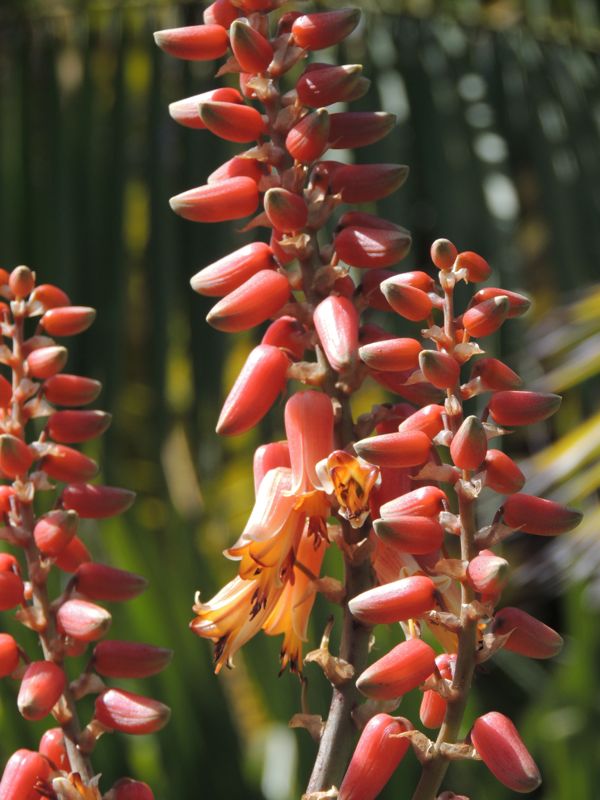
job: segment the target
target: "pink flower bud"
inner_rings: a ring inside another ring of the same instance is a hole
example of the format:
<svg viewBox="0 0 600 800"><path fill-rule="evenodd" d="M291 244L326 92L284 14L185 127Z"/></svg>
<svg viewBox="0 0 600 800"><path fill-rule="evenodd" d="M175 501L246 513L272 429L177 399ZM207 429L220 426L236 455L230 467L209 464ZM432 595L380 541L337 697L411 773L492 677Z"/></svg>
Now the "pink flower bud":
<svg viewBox="0 0 600 800"><path fill-rule="evenodd" d="M434 583L430 578L422 575L415 575L375 587L356 596L349 601L349 608L354 617L365 624L384 624L398 622L420 617L426 612L434 609L436 604Z"/></svg>
<svg viewBox="0 0 600 800"><path fill-rule="evenodd" d="M49 402L57 405L70 406L87 405L96 399L102 387L99 381L81 376L64 374L57 374L47 379L43 385L43 391L46 398Z"/></svg>
<svg viewBox="0 0 600 800"><path fill-rule="evenodd" d="M69 573L74 573L81 564L91 560L91 555L80 538L75 535L66 546L55 558L55 563L58 568Z"/></svg>
<svg viewBox="0 0 600 800"><path fill-rule="evenodd" d="M355 443L354 447L358 455L379 466L390 467L407 467L420 465L428 458L431 448L431 441L427 435L421 431L404 432L385 434L367 438Z"/></svg>
<svg viewBox="0 0 600 800"><path fill-rule="evenodd" d="M230 87L222 87L212 90L174 102L169 105L169 114L178 123L186 127L194 129L206 129L206 126L202 120L199 113L199 107L200 103L213 101L233 103L242 103L243 99L238 90Z"/></svg>
<svg viewBox="0 0 600 800"><path fill-rule="evenodd" d="M438 521L430 517L411 515L409 516L395 516L389 519L376 519L373 524L376 534L387 544L402 552L414 555L425 555L436 551L442 546L444 531Z"/></svg>
<svg viewBox="0 0 600 800"><path fill-rule="evenodd" d="M12 270L9 276L8 284L15 298L19 300L25 298L33 290L35 283L35 275L27 266L21 265Z"/></svg>
<svg viewBox="0 0 600 800"><path fill-rule="evenodd" d="M447 700L434 690L426 690L423 694L419 712L419 716L422 723L425 727L432 729L438 729L442 724L446 715L447 705Z"/></svg>
<svg viewBox="0 0 600 800"><path fill-rule="evenodd" d="M396 263L406 256L411 244L411 239L409 234L401 230L394 230L359 227L344 227L337 235L335 239L335 249L340 259L351 266L370 269L387 267Z"/></svg>
<svg viewBox="0 0 600 800"><path fill-rule="evenodd" d="M243 218L255 212L258 206L259 200L258 188L255 181L248 177L240 176L198 187L179 194L171 198L169 202L174 212L186 219L197 222L218 222Z"/></svg>
<svg viewBox="0 0 600 800"><path fill-rule="evenodd" d="M487 550L483 550L469 562L467 569L467 580L476 592L486 595L499 595L508 580L509 574L509 563L503 558L497 556L491 551Z"/></svg>
<svg viewBox="0 0 600 800"><path fill-rule="evenodd" d="M433 306L432 302L427 293L418 288L403 284L397 276L383 280L380 286L381 290L392 309L402 316L412 321L420 321L426 319L431 313Z"/></svg>
<svg viewBox="0 0 600 800"><path fill-rule="evenodd" d="M138 596L147 588L148 583L145 578L134 573L94 562L85 562L78 567L75 574L76 587L78 592L94 600L114 602L125 601Z"/></svg>
<svg viewBox="0 0 600 800"><path fill-rule="evenodd" d="M273 227L285 233L299 232L305 227L308 217L308 208L302 196L283 188L275 187L268 190L264 196L264 208L268 218Z"/></svg>
<svg viewBox="0 0 600 800"><path fill-rule="evenodd" d="M443 421L442 416L445 412L444 406L436 404L429 404L416 411L399 425L398 432L415 431L422 431L431 439L437 435L443 428Z"/></svg>
<svg viewBox="0 0 600 800"><path fill-rule="evenodd" d="M251 178L257 184L266 173L265 166L258 159L254 158L239 156L235 156L225 162L207 177L207 184L219 183L234 177L246 177Z"/></svg>
<svg viewBox="0 0 600 800"><path fill-rule="evenodd" d="M161 672L170 662L173 654L171 650L150 645L123 641L108 640L98 643L95 647L93 653L93 664L94 670L103 676L117 678L144 678Z"/></svg>
<svg viewBox="0 0 600 800"><path fill-rule="evenodd" d="M383 371L400 371L417 369L419 354L423 348L418 340L410 338L395 338L363 345L359 350L360 359L372 369Z"/></svg>
<svg viewBox="0 0 600 800"><path fill-rule="evenodd" d="M109 413L98 410L61 410L50 415L47 427L48 433L53 440L63 443L77 443L84 442L97 437L104 433L110 425L112 417Z"/></svg>
<svg viewBox="0 0 600 800"><path fill-rule="evenodd" d="M67 546L77 532L78 522L78 515L73 511L66 511L59 509L48 512L37 521L34 530L34 537L37 548L45 555L52 557L59 555Z"/></svg>
<svg viewBox="0 0 600 800"><path fill-rule="evenodd" d="M388 135L395 126L396 118L394 114L383 112L371 112L342 112L331 114L330 119L329 147L335 149L346 148L350 149L373 144Z"/></svg>
<svg viewBox="0 0 600 800"><path fill-rule="evenodd" d="M531 305L531 301L525 296L515 292L509 291L496 287L484 287L474 294L469 304L469 308L494 297L503 296L508 298L510 308L508 316L510 318L521 316L527 312Z"/></svg>
<svg viewBox="0 0 600 800"><path fill-rule="evenodd" d="M35 800L41 796L35 789L36 785L47 780L50 774L50 767L44 756L38 753L24 749L20 749L13 753L7 762L0 783L0 800Z"/></svg>
<svg viewBox="0 0 600 800"><path fill-rule="evenodd" d="M51 728L44 732L41 738L38 749L40 754L44 755L53 764L56 769L71 772L70 764L65 745L63 732L61 728Z"/></svg>
<svg viewBox="0 0 600 800"><path fill-rule="evenodd" d="M521 490L525 483L525 476L514 461L502 451L491 449L487 452L482 468L484 471L484 482L486 486L501 494L512 494Z"/></svg>
<svg viewBox="0 0 600 800"><path fill-rule="evenodd" d="M216 427L217 433L224 435L236 435L245 432L258 423L271 407L280 393L284 389L289 362L287 355L277 347L267 344L260 344L251 351L225 402Z"/></svg>
<svg viewBox="0 0 600 800"><path fill-rule="evenodd" d="M471 282L484 282L491 274L492 270L486 260L476 253L467 251L458 254L455 261L455 265L456 269L466 269L468 274L468 280Z"/></svg>
<svg viewBox="0 0 600 800"><path fill-rule="evenodd" d="M487 450L487 438L485 430L479 418L473 415L466 418L462 423L459 429L454 435L450 447L450 453L455 465L463 470L473 470L480 466L484 460Z"/></svg>
<svg viewBox="0 0 600 800"><path fill-rule="evenodd" d="M264 476L272 469L279 467L291 467L290 453L287 441L280 441L261 445L256 449L253 460L253 470L255 494L256 494Z"/></svg>
<svg viewBox="0 0 600 800"><path fill-rule="evenodd" d="M226 28L216 24L207 24L167 29L155 32L154 37L156 44L165 52L174 57L189 60L209 61L222 57L228 50L228 38Z"/></svg>
<svg viewBox="0 0 600 800"><path fill-rule="evenodd" d="M315 328L326 356L332 368L338 372L350 368L356 361L358 353L358 331L359 319L357 310L351 300L342 296L329 295L315 308L313 318Z"/></svg>
<svg viewBox="0 0 600 800"><path fill-rule="evenodd" d="M471 742L488 768L501 783L517 793L527 793L536 789L541 784L541 777L537 767L511 720L499 712L490 712L476 720L471 732Z"/></svg>
<svg viewBox="0 0 600 800"><path fill-rule="evenodd" d="M405 755L410 745L409 738L398 738L399 734L412 729L411 723L403 718L395 718L381 712L370 719L363 730L339 790L338 800L375 800L385 786Z"/></svg>
<svg viewBox="0 0 600 800"><path fill-rule="evenodd" d="M357 99L365 93L370 83L367 79L362 77L362 65L337 66L319 65L316 69L314 65L310 65L300 77L295 86L300 102L304 105L316 108L323 107L338 102L344 102Z"/></svg>
<svg viewBox="0 0 600 800"><path fill-rule="evenodd" d="M296 318L284 315L280 317L270 324L260 343L272 345L284 350L291 358L298 359L302 359L305 351L307 332L303 325Z"/></svg>
<svg viewBox="0 0 600 800"><path fill-rule="evenodd" d="M62 493L62 503L64 508L75 510L79 516L85 519L97 519L115 516L124 512L131 506L135 498L135 493L122 488L88 484L74 484L66 487Z"/></svg>
<svg viewBox="0 0 600 800"><path fill-rule="evenodd" d="M498 390L516 389L522 385L522 380L515 372L502 362L494 358L484 358L478 360L474 365L471 374L472 379L479 378L482 386L485 390L499 391Z"/></svg>
<svg viewBox="0 0 600 800"><path fill-rule="evenodd" d="M250 142L259 139L266 130L265 122L262 116L254 107L244 104L219 101L204 101L198 107L200 117L207 129L219 137L228 141L240 143Z"/></svg>
<svg viewBox="0 0 600 800"><path fill-rule="evenodd" d="M6 633L0 633L0 679L9 675L19 666L20 654L18 646L14 638L10 635Z"/></svg>
<svg viewBox="0 0 600 800"><path fill-rule="evenodd" d="M86 642L95 641L102 637L110 627L112 620L111 614L104 608L88 601L75 598L68 600L61 605L57 612L57 623L60 631L66 635L76 640Z"/></svg>
<svg viewBox="0 0 600 800"><path fill-rule="evenodd" d="M446 239L441 238L434 241L430 249L430 255L433 263L439 270L451 270L458 254L457 249L453 243Z"/></svg>
<svg viewBox="0 0 600 800"><path fill-rule="evenodd" d="M484 337L495 333L501 326L508 316L510 305L507 297L501 295L496 297L492 298L472 307L463 314L462 321L464 329L473 337Z"/></svg>
<svg viewBox="0 0 600 800"><path fill-rule="evenodd" d="M501 635L511 634L503 646L505 649L530 658L541 659L553 658L559 653L563 645L563 639L557 632L534 617L519 608L506 607L496 612L493 620L491 629L494 634Z"/></svg>
<svg viewBox="0 0 600 800"><path fill-rule="evenodd" d="M505 500L502 508L504 523L509 527L521 530L526 533L548 536L553 536L571 530L579 525L582 519L582 513L553 501L535 496L518 493L512 495Z"/></svg>
<svg viewBox="0 0 600 800"><path fill-rule="evenodd" d="M286 276L278 272L270 270L261 270L250 278L241 286L221 299L212 309L206 317L208 323L218 330L226 332L237 332L250 329L276 314L289 299L290 291L289 281Z"/></svg>
<svg viewBox="0 0 600 800"><path fill-rule="evenodd" d="M344 8L332 11L311 13L300 16L292 23L292 34L295 42L299 47L309 50L318 50L327 48L343 40L357 27L361 14L360 9L352 8Z"/></svg>
<svg viewBox="0 0 600 800"><path fill-rule="evenodd" d="M25 475L33 463L34 457L32 452L25 442L17 437L10 434L0 434L0 471L8 478L15 478Z"/></svg>
<svg viewBox="0 0 600 800"><path fill-rule="evenodd" d="M154 800L154 795L149 786L145 783L126 778L122 778L113 786L111 794L111 800Z"/></svg>
<svg viewBox="0 0 600 800"><path fill-rule="evenodd" d="M47 333L51 336L55 336L62 337L75 335L84 331L91 326L96 316L96 312L94 308L79 306L66 306L55 309L50 309L43 316L41 320L41 324Z"/></svg>
<svg viewBox="0 0 600 800"><path fill-rule="evenodd" d="M26 360L27 369L31 377L39 379L46 379L52 377L62 370L67 360L67 349L61 346L49 346L47 347L42 347L30 353Z"/></svg>
<svg viewBox="0 0 600 800"><path fill-rule="evenodd" d="M95 703L95 716L97 720L107 727L127 734L144 734L155 733L166 725L170 716L170 708L155 700L122 690L108 689L98 696Z"/></svg>
<svg viewBox="0 0 600 800"><path fill-rule="evenodd" d="M356 683L357 688L368 697L378 700L384 700L400 697L415 688L421 683L433 672L435 665L435 653L431 647L421 639L409 639L396 646L389 652L365 670L360 676Z"/></svg>
<svg viewBox="0 0 600 800"><path fill-rule="evenodd" d="M216 0L203 10L203 22L208 25L217 24L228 29L233 21L240 15L240 11L228 0Z"/></svg>
<svg viewBox="0 0 600 800"><path fill-rule="evenodd" d="M285 140L286 149L295 160L305 164L311 163L319 158L327 148L330 128L329 115L325 109L320 109L306 115L295 125L290 130Z"/></svg>
<svg viewBox="0 0 600 800"><path fill-rule="evenodd" d="M496 392L490 400L489 407L490 412L496 422L501 425L518 426L532 424L547 419L557 411L561 403L562 398L556 394L527 391L509 391Z"/></svg>
<svg viewBox="0 0 600 800"><path fill-rule="evenodd" d="M413 515L435 517L443 510L447 499L445 492L436 486L426 486L407 492L383 504L379 514L387 519L391 519L395 516Z"/></svg>
<svg viewBox="0 0 600 800"><path fill-rule="evenodd" d="M447 389L456 386L460 379L460 367L456 359L450 354L433 350L422 350L419 356L419 362L421 370L426 380L436 387L442 389Z"/></svg>
<svg viewBox="0 0 600 800"><path fill-rule="evenodd" d="M192 289L202 295L222 297L243 285L247 280L261 270L268 270L275 266L273 252L269 246L261 242L256 242L245 246L229 254L203 269L191 278L190 282Z"/></svg>
<svg viewBox="0 0 600 800"><path fill-rule="evenodd" d="M28 720L39 720L48 715L61 696L66 686L66 679L64 671L56 664L50 661L36 661L28 665L22 679L17 700L18 709L23 717Z"/></svg>
<svg viewBox="0 0 600 800"><path fill-rule="evenodd" d="M245 22L238 19L232 23L229 31L231 48L242 71L250 73L265 73L273 57L273 48L270 42L258 31Z"/></svg>
<svg viewBox="0 0 600 800"><path fill-rule="evenodd" d="M49 477L55 480L67 482L81 482L89 480L97 475L99 468L96 462L75 449L61 445L54 445L48 453L41 460L40 467Z"/></svg>
<svg viewBox="0 0 600 800"><path fill-rule="evenodd" d="M340 194L343 202L348 203L374 202L388 196L397 190L406 180L408 173L408 167L394 164L358 164L354 165L344 165L336 169L332 177L332 190L334 194Z"/></svg>

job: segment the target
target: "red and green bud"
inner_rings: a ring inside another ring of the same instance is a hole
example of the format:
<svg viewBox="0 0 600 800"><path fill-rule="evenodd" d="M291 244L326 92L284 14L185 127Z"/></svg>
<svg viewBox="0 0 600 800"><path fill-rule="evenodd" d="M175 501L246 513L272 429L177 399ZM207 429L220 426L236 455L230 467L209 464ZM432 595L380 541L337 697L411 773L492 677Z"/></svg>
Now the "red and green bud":
<svg viewBox="0 0 600 800"><path fill-rule="evenodd" d="M55 336L62 337L76 335L88 329L94 321L96 316L96 312L94 308L79 306L66 306L48 310L43 316L41 320L41 324L47 333L51 336Z"/></svg>
<svg viewBox="0 0 600 800"><path fill-rule="evenodd" d="M155 700L122 690L114 689L108 689L99 695L95 703L95 718L108 728L125 733L138 735L154 733L163 728L168 722L170 715L170 708Z"/></svg>
<svg viewBox="0 0 600 800"><path fill-rule="evenodd" d="M395 115L387 112L339 112L330 115L329 147L333 149L349 149L372 144L382 139L394 128L396 121Z"/></svg>
<svg viewBox="0 0 600 800"><path fill-rule="evenodd" d="M400 551L414 555L425 555L438 551L443 542L444 531L439 522L431 517L414 515L400 516L395 515L390 518L382 518L374 521L373 526L376 533L382 541Z"/></svg>
<svg viewBox="0 0 600 800"><path fill-rule="evenodd" d="M69 406L77 406L86 405L94 401L100 393L102 386L100 382L90 378L66 374L57 374L47 379L43 385L43 393L48 401L56 405Z"/></svg>
<svg viewBox="0 0 600 800"><path fill-rule="evenodd" d="M512 495L505 500L501 510L504 522L507 526L527 533L545 536L554 536L571 530L579 525L582 519L582 513L554 501L535 496L518 493Z"/></svg>
<svg viewBox="0 0 600 800"><path fill-rule="evenodd" d="M487 452L487 439L486 432L479 418L472 415L465 419L458 430L454 435L450 447L450 454L455 465L463 470L473 470L478 468L484 460Z"/></svg>
<svg viewBox="0 0 600 800"><path fill-rule="evenodd" d="M362 77L362 65L335 66L327 65L310 66L298 80L295 88L300 102L304 105L316 108L324 107L334 103L351 101L360 98L367 90L371 82Z"/></svg>
<svg viewBox="0 0 600 800"><path fill-rule="evenodd" d="M405 493L383 504L380 510L380 515L386 519L391 519L395 516L405 516L409 515L437 517L447 503L447 497L444 491L436 486L429 485Z"/></svg>
<svg viewBox="0 0 600 800"><path fill-rule="evenodd" d="M174 57L186 60L199 61L209 61L222 57L227 51L229 43L227 32L223 26L216 24L206 24L161 30L154 33L155 42L163 51Z"/></svg>
<svg viewBox="0 0 600 800"><path fill-rule="evenodd" d="M202 295L221 297L226 295L238 288L254 275L261 271L274 268L275 264L272 249L266 244L262 242L255 242L238 249L203 269L191 278L190 282L192 289Z"/></svg>
<svg viewBox="0 0 600 800"><path fill-rule="evenodd" d="M13 479L25 475L33 463L34 459L34 454L23 440L10 434L0 434L0 471L7 477Z"/></svg>
<svg viewBox="0 0 600 800"><path fill-rule="evenodd" d="M463 314L462 323L464 328L470 336L478 338L487 336L496 332L508 317L510 307L509 302L507 297L500 295L500 296L492 298L472 307Z"/></svg>
<svg viewBox="0 0 600 800"><path fill-rule="evenodd" d="M50 450L42 459L39 467L52 479L69 483L84 482L89 480L96 476L99 470L98 464L92 459L86 456L79 451L63 445L53 445Z"/></svg>
<svg viewBox="0 0 600 800"><path fill-rule="evenodd" d="M374 464L383 467L394 467L398 468L416 466L422 464L428 457L431 451L431 440L424 432L415 430L403 432L384 434L357 441L354 446L358 455Z"/></svg>
<svg viewBox="0 0 600 800"><path fill-rule="evenodd" d="M264 196L264 208L269 221L274 228L285 233L299 232L305 227L308 217L308 208L302 196L280 187L268 189Z"/></svg>
<svg viewBox="0 0 600 800"><path fill-rule="evenodd" d="M98 410L62 410L52 413L48 419L47 430L49 435L54 441L62 443L79 443L87 441L102 435L110 425L112 417L109 413Z"/></svg>
<svg viewBox="0 0 600 800"><path fill-rule="evenodd" d="M490 266L486 260L476 253L469 251L458 253L455 260L455 269L466 269L469 282L483 282L490 276L492 271Z"/></svg>
<svg viewBox="0 0 600 800"><path fill-rule="evenodd" d="M327 148L329 139L330 123L328 112L323 108L305 115L289 132L285 141L286 148L292 157L300 163L307 164L317 160Z"/></svg>
<svg viewBox="0 0 600 800"><path fill-rule="evenodd" d="M471 379L479 379L482 388L487 391L496 391L518 389L522 384L522 380L519 375L498 359L492 358L483 358L475 362L471 374Z"/></svg>
<svg viewBox="0 0 600 800"><path fill-rule="evenodd" d="M102 607L82 599L75 598L66 601L59 608L56 615L58 628L64 635L76 640L84 642L96 641L104 635L110 627L112 620L111 614Z"/></svg>
<svg viewBox="0 0 600 800"><path fill-rule="evenodd" d="M563 639L557 632L542 622L521 609L513 607L506 607L496 612L493 619L491 629L493 633L499 636L510 636L502 645L505 649L530 658L539 659L546 659L555 657L561 651L563 644Z"/></svg>
<svg viewBox="0 0 600 800"><path fill-rule="evenodd" d="M411 241L410 235L401 229L396 230L361 227L345 227L335 236L335 250L340 259L351 266L368 269L377 269L391 266L404 258L410 249Z"/></svg>
<svg viewBox="0 0 600 800"><path fill-rule="evenodd" d="M484 475L484 482L486 486L501 494L512 494L521 490L525 483L525 476L514 461L502 451L491 449L487 452L482 468Z"/></svg>
<svg viewBox="0 0 600 800"><path fill-rule="evenodd" d="M460 379L460 366L456 359L451 355L447 353L434 350L422 350L419 356L419 366L426 380L438 389L447 389L455 387L458 383Z"/></svg>
<svg viewBox="0 0 600 800"><path fill-rule="evenodd" d="M111 517L121 514L131 506L135 498L135 493L121 488L101 485L83 484L74 484L64 488L61 496L63 508L75 510L82 519L97 519Z"/></svg>
<svg viewBox="0 0 600 800"><path fill-rule="evenodd" d="M382 281L380 287L382 292L394 311L409 320L416 322L426 319L432 313L433 303L427 293L421 289L404 283L401 276L395 276Z"/></svg>
<svg viewBox="0 0 600 800"><path fill-rule="evenodd" d="M105 677L122 678L146 678L161 672L171 661L173 653L170 649L156 647L151 645L124 641L108 640L96 644L93 653L93 667L96 672Z"/></svg>
<svg viewBox="0 0 600 800"><path fill-rule="evenodd" d="M395 164L356 164L354 165L343 165L335 170L331 180L332 192L340 195L343 202L348 203L375 202L388 196L397 190L405 181L408 175L408 167Z"/></svg>
<svg viewBox="0 0 600 800"><path fill-rule="evenodd" d="M427 643L420 639L409 639L396 646L389 652L365 670L360 676L356 683L357 688L367 697L378 700L385 700L400 697L418 686L434 671L435 663L435 652Z"/></svg>
<svg viewBox="0 0 600 800"><path fill-rule="evenodd" d="M20 658L20 653L19 648L15 640L10 634L4 633L0 633L0 679L12 674L19 664Z"/></svg>
<svg viewBox="0 0 600 800"><path fill-rule="evenodd" d="M229 31L231 47L235 57L243 72L252 73L261 73L266 72L273 57L273 48L269 40L246 22L238 19L233 22Z"/></svg>
<svg viewBox="0 0 600 800"><path fill-rule="evenodd" d="M314 310L313 320L316 331L328 361L332 368L338 372L344 371L356 362L358 355L358 337L359 317L355 306L349 298L333 295L329 295Z"/></svg>
<svg viewBox="0 0 600 800"><path fill-rule="evenodd" d="M470 734L472 743L481 758L491 772L501 783L517 793L527 793L535 790L541 784L541 777L537 767L511 720L499 712L490 712L476 720Z"/></svg>
<svg viewBox="0 0 600 800"><path fill-rule="evenodd" d="M469 308L495 297L504 296L508 298L510 310L507 317L511 318L521 316L527 312L531 306L531 301L527 297L516 292L506 290L496 287L485 287L476 292L469 303Z"/></svg>
<svg viewBox="0 0 600 800"><path fill-rule="evenodd" d="M95 562L86 562L78 567L74 575L76 589L80 593L93 600L114 602L125 601L133 598L144 592L149 582L143 577L134 573Z"/></svg>
<svg viewBox="0 0 600 800"><path fill-rule="evenodd" d="M385 340L374 342L362 346L359 350L360 359L370 368L381 371L399 371L412 370L418 368L418 361L422 346L418 340L410 338L393 338Z"/></svg>
<svg viewBox="0 0 600 800"><path fill-rule="evenodd" d="M420 617L430 610L434 609L436 604L435 585L429 577L421 575L416 575L381 585L357 595L349 601L349 608L354 617L365 624L381 624L394 623Z"/></svg>
<svg viewBox="0 0 600 800"><path fill-rule="evenodd" d="M38 784L47 781L50 776L50 767L45 757L39 753L24 749L20 749L13 753L7 761L0 783L0 800L37 800L41 795L34 789Z"/></svg>
<svg viewBox="0 0 600 800"><path fill-rule="evenodd" d="M295 44L306 50L316 50L325 49L338 43L344 39L355 29L359 22L361 14L360 10L355 8L344 8L338 10L305 14L298 17L294 20L291 30Z"/></svg>
<svg viewBox="0 0 600 800"><path fill-rule="evenodd" d="M243 99L238 90L230 87L221 87L216 89L212 90L174 102L169 105L169 114L174 120L183 126L194 129L206 129L206 126L202 120L199 113L199 104L206 102L213 102L242 103Z"/></svg>
<svg viewBox="0 0 600 800"><path fill-rule="evenodd" d="M422 431L430 438L432 439L444 428L443 417L445 410L444 406L436 404L429 404L417 410L399 425L398 432L415 431Z"/></svg>
<svg viewBox="0 0 600 800"><path fill-rule="evenodd" d="M66 686L66 679L64 671L56 664L50 661L35 661L28 665L21 681L17 701L18 709L24 718L31 721L39 720L48 715L61 696Z"/></svg>
<svg viewBox="0 0 600 800"><path fill-rule="evenodd" d="M467 578L468 582L475 591L481 594L495 596L499 595L507 582L509 575L509 563L505 559L495 555L492 551L487 550L483 550L469 562L467 569Z"/></svg>
<svg viewBox="0 0 600 800"><path fill-rule="evenodd" d="M242 143L250 142L259 139L266 131L265 121L261 114L253 107L245 104L216 101L203 102L198 106L200 118L208 130L221 138L231 142Z"/></svg>
<svg viewBox="0 0 600 800"><path fill-rule="evenodd" d="M179 194L171 198L169 202L173 211L185 219L197 222L218 222L239 219L254 213L258 207L259 195L256 183L253 179L246 176L240 176L204 185Z"/></svg>
<svg viewBox="0 0 600 800"><path fill-rule="evenodd" d="M498 392L491 397L489 404L489 411L496 422L501 425L518 426L531 424L545 420L554 414L559 408L562 398L555 394L530 391L515 391L509 390Z"/></svg>
<svg viewBox="0 0 600 800"><path fill-rule="evenodd" d="M73 511L67 511L58 509L49 512L40 518L37 522L34 529L34 537L36 545L43 554L50 557L58 556L67 546L76 534L78 525L78 515Z"/></svg>
<svg viewBox="0 0 600 800"><path fill-rule="evenodd" d="M226 332L237 332L250 329L272 317L283 307L290 297L290 283L285 275L272 270L261 270L252 276L242 285L221 299L212 309L207 316L207 321L210 325L218 330Z"/></svg>

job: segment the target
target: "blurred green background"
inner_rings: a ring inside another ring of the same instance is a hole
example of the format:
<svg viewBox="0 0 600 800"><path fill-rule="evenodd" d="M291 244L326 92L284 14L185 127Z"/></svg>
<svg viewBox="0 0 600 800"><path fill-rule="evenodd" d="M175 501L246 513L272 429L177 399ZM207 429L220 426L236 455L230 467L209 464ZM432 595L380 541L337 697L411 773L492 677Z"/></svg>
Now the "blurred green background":
<svg viewBox="0 0 600 800"><path fill-rule="evenodd" d="M195 271L246 241L229 224L207 227L178 220L168 209L167 197L201 183L233 150L207 133L180 129L167 115L168 102L212 88L212 64L177 62L154 48L151 31L201 21L200 2L4 0L0 4L0 265L9 268L24 262L37 271L39 281L59 283L76 303L95 306L99 313L93 329L72 343L68 369L102 379L105 388L98 404L115 415L112 429L93 453L101 457L104 481L137 490L139 500L123 519L88 526L83 534L98 559L145 574L152 583L145 596L114 610L113 635L173 647L174 663L161 677L124 686L159 697L173 707L172 723L157 737L104 736L93 759L106 788L122 773L144 777L163 800L215 797L287 800L300 796L315 749L305 731L288 731L287 720L299 709L300 687L294 675L278 678L277 641L260 635L236 657L236 669L214 678L209 647L187 631L195 589L206 599L234 574L219 552L238 536L252 503L250 456L257 443L281 436L281 406L255 431L237 439L219 440L213 430L221 403L256 335L225 336L203 322L211 302L192 294L187 282ZM517 536L504 548L517 567L505 598L556 626L567 639L563 654L549 665L502 653L479 674L468 716L496 708L516 720L546 779L535 797L547 800L586 800L600 796L599 573L600 404L600 268L600 18L595 0L407 2L364 2L365 22L338 56L342 63L363 62L373 88L354 108L383 108L398 115L399 125L385 141L356 153L362 161L399 161L411 165L410 180L398 194L380 204L381 212L411 229L415 241L406 268L424 266L430 241L442 235L483 254L495 268L493 283L529 291L535 309L487 348L519 369L530 386L566 394L555 421L511 436L507 447L525 463L531 491L577 505L588 513L581 529L556 541ZM23 722L15 712L16 683L6 680L0 694L0 762L19 746L33 746L44 727ZM501 800L510 796L480 764L452 766L446 786L477 800ZM416 761L408 757L382 798L408 797L416 779ZM313 664L306 669L311 710L325 714L329 692ZM329 609L317 602L310 649L317 641ZM381 653L398 634L377 629L377 647ZM360 400L361 407L383 396L371 385ZM416 718L416 701L408 698L400 711ZM15 628L5 613L2 627Z"/></svg>

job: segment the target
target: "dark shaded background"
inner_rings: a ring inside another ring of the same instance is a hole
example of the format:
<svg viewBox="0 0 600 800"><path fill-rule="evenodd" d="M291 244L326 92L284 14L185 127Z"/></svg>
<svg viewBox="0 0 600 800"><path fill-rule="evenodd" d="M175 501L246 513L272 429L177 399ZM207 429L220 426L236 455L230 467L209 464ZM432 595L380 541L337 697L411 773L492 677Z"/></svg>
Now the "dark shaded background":
<svg viewBox="0 0 600 800"><path fill-rule="evenodd" d="M314 750L305 731L287 731L287 719L299 709L299 683L293 676L277 677L277 641L260 636L236 658L236 670L214 679L208 646L187 632L194 592L199 586L206 598L234 574L219 552L238 535L252 503L249 466L253 446L281 434L281 406L256 431L232 440L218 440L213 431L220 404L255 338L254 333L232 337L212 331L202 319L212 303L191 293L187 281L196 270L246 241L228 225L206 227L178 220L168 209L167 197L201 183L232 149L207 133L182 130L168 117L167 103L212 87L212 65L179 63L154 48L151 31L201 21L199 3L123 2L3 2L0 6L0 261L7 269L24 262L37 271L40 282L58 282L76 303L96 306L99 317L92 330L73 342L68 369L104 380L101 406L114 414L112 430L90 452L102 458L104 481L137 490L137 505L122 519L88 527L85 536L97 557L149 576L152 586L145 596L114 611L113 635L173 647L176 658L163 677L121 685L158 696L173 707L173 721L158 737L105 736L93 759L107 786L124 772L148 779L162 800L207 797L286 799L300 796ZM339 56L343 63L363 62L373 90L353 108L382 108L397 113L400 125L384 142L358 152L361 161L399 161L412 167L406 187L379 205L383 213L411 229L415 242L406 266L423 267L430 241L442 235L489 258L503 287L527 289L536 301L527 320L515 322L488 348L518 368L530 384L567 395L554 423L511 436L509 449L523 459L531 480L527 487L589 511L583 528L555 542L517 536L506 549L517 568L506 597L557 627L567 638L564 653L550 665L502 653L479 677L468 717L496 707L514 718L540 765L546 781L534 797L555 800L595 798L600 777L598 565L600 414L597 401L600 366L600 189L600 87L598 14L595 2L392 2L368 5L365 23ZM32 746L45 726L22 722L15 710L16 685L5 680L0 695L0 761L19 746ZM448 786L477 800L509 798L482 765L452 766ZM383 797L407 796L417 777L414 759L407 759ZM314 665L307 668L311 708L325 714L328 692ZM379 390L369 385L356 402L359 410L382 398ZM312 648L329 610L317 603ZM377 630L377 647L382 653L397 634ZM415 700L408 700L401 713L416 718ZM1 624L14 630L7 614Z"/></svg>

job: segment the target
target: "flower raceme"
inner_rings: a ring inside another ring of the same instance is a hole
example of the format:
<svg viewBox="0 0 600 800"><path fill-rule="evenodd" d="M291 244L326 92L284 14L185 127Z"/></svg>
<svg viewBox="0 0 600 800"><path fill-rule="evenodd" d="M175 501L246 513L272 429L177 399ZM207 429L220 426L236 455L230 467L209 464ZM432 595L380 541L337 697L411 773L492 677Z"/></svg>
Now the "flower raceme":
<svg viewBox="0 0 600 800"><path fill-rule="evenodd" d="M16 707L24 719L36 721L52 718L54 726L43 735L38 752L19 749L9 758L0 781L1 800L29 800L42 796L58 800L75 797L100 800L98 782L89 758L100 734L111 731L148 732L112 723L96 714L82 731L75 702L87 694L110 691L104 686L103 677L145 677L167 666L171 651L151 646L102 640L111 625L112 615L97 602L130 600L144 590L148 582L141 576L93 561L79 534L79 518L100 519L124 513L135 497L129 490L90 483L99 471L96 462L71 445L84 443L100 436L110 424L110 414L80 407L94 402L102 386L96 380L62 372L68 357L67 349L53 340L84 332L94 320L94 309L72 305L65 293L52 285L35 285L35 273L22 265L10 273L0 270L0 322L5 340L12 340L12 351L5 344L0 359L12 379L0 374L0 511L2 515L2 539L11 548L23 552L24 573L12 553L0 553L0 611L14 610L17 621L38 634L42 650L28 654L10 634L0 634L0 677L19 682ZM75 682L68 684L69 657L84 655L92 641L96 643L93 660ZM60 597L50 600L47 582L50 571L65 572L66 586ZM155 731L167 721L169 709L148 698L139 698L151 708L160 706L151 728ZM41 493L53 495L54 509L38 514L36 500ZM151 800L153 792L146 786L146 799Z"/></svg>

